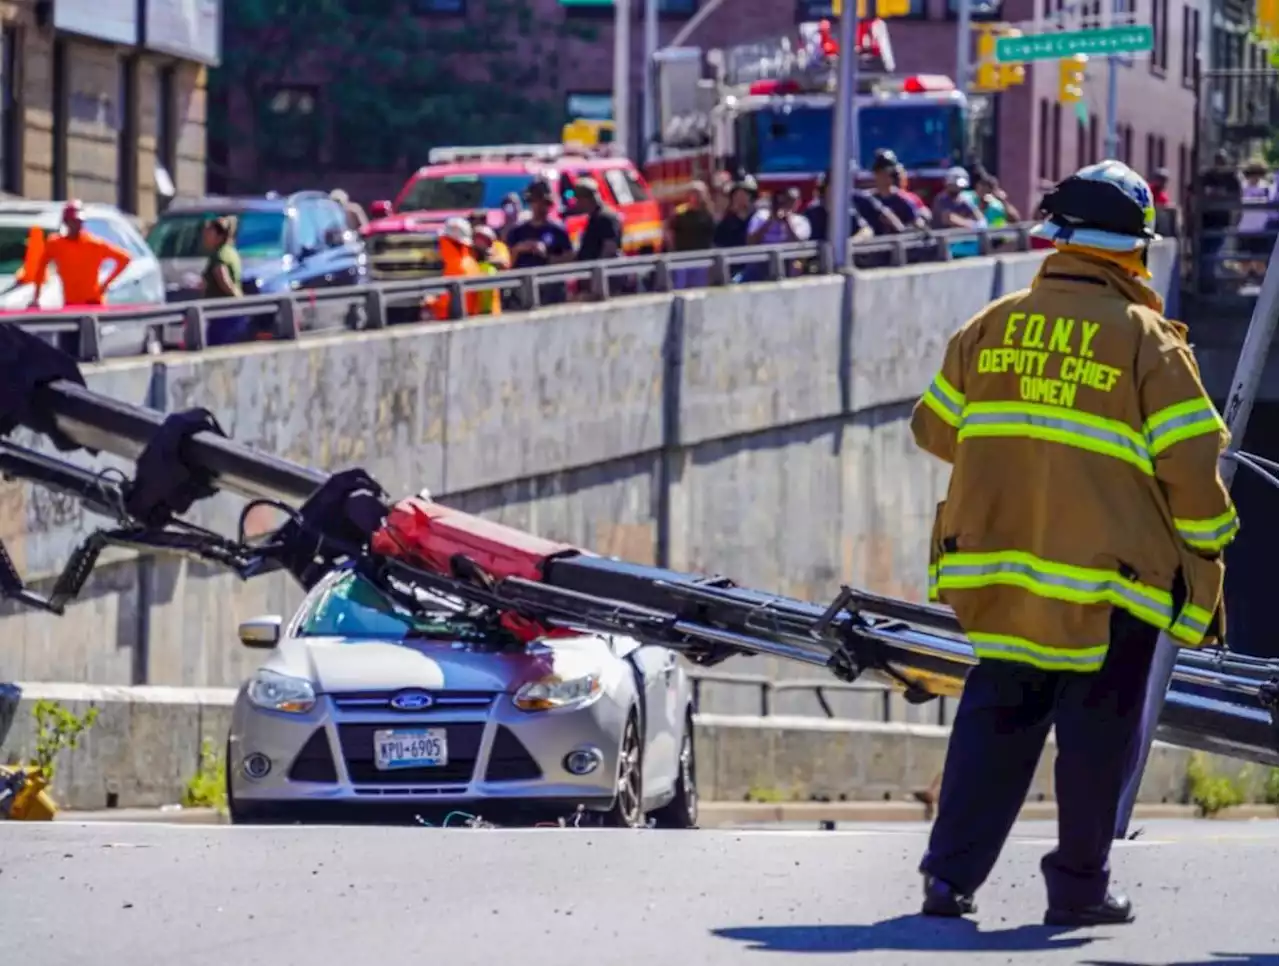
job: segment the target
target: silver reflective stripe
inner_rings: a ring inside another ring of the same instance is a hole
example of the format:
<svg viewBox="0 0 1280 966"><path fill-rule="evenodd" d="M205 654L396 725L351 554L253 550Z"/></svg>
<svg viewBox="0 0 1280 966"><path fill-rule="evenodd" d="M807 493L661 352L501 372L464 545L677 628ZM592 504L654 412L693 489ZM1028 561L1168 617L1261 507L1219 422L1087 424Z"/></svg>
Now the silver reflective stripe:
<svg viewBox="0 0 1280 966"><path fill-rule="evenodd" d="M1194 545L1214 545L1238 530L1238 520L1233 516L1230 520L1214 528L1204 529L1193 527L1184 522L1180 523L1176 522L1179 535L1188 543Z"/></svg>
<svg viewBox="0 0 1280 966"><path fill-rule="evenodd" d="M1150 456L1148 450L1132 438L1085 423L1073 420L1025 413L968 413L964 419L965 425L1022 425L1055 430L1109 444L1128 451L1144 462L1149 462Z"/></svg>
<svg viewBox="0 0 1280 966"><path fill-rule="evenodd" d="M935 379L931 384L928 390L928 394L945 409L954 415L958 420L962 417L963 411L963 404L952 399L944 392Z"/></svg>
<svg viewBox="0 0 1280 966"><path fill-rule="evenodd" d="M1153 451L1159 452L1162 448L1159 444L1164 438L1182 429L1199 424L1206 424L1205 432L1210 431L1210 426L1214 432L1221 430L1221 421L1216 411L1208 405L1189 413L1170 418L1162 422L1147 434Z"/></svg>
<svg viewBox="0 0 1280 966"><path fill-rule="evenodd" d="M1171 605L1151 597L1118 580L1112 579L1084 580L1042 570L1022 561L1004 561L978 565L966 565L947 563L944 558L938 569L940 585L950 576L961 577L997 576L1007 574L1024 576L1041 585L1089 594L1113 594L1141 608L1160 614L1167 621L1173 617Z"/></svg>

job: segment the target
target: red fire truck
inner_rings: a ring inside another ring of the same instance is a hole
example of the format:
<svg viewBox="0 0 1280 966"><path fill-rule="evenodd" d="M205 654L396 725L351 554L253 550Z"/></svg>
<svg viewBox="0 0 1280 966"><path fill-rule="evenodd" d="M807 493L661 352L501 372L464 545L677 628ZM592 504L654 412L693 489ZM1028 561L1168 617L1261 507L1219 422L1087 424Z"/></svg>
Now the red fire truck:
<svg viewBox="0 0 1280 966"><path fill-rule="evenodd" d="M712 183L719 172L751 174L765 193L795 186L807 198L830 165L838 50L828 21L800 25L799 37L706 52L691 48L670 49L659 56L658 84L661 143L644 169L646 178L665 205L683 201L683 190L693 178ZM969 102L950 78L938 75L896 75L889 33L883 20L862 21L857 30L858 85L856 185L870 185L870 167L877 150L892 149L907 172L911 189L927 202L942 185L947 168L964 162L969 138Z"/></svg>

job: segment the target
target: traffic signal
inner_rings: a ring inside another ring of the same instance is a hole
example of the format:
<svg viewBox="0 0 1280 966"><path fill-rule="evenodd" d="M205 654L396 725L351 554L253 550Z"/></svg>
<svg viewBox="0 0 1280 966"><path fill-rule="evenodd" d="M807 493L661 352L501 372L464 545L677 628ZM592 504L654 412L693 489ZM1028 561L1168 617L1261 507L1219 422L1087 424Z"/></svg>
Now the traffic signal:
<svg viewBox="0 0 1280 966"><path fill-rule="evenodd" d="M1278 8L1277 0L1258 0L1256 20L1258 30L1264 40L1276 41L1280 30L1280 12Z"/></svg>
<svg viewBox="0 0 1280 966"><path fill-rule="evenodd" d="M911 0L876 0L876 13L879 18L891 18L908 16L912 13L911 6Z"/></svg>
<svg viewBox="0 0 1280 966"><path fill-rule="evenodd" d="M996 48L997 40L1003 37L1012 38L1022 36L1022 31L1004 24L983 24L978 27L976 76L973 90L983 92L997 92L1025 82L1025 69L1020 63L997 63L996 58Z"/></svg>
<svg viewBox="0 0 1280 966"><path fill-rule="evenodd" d="M1085 69L1088 59L1087 55L1078 54L1062 59L1059 63L1059 83L1058 98L1061 103L1067 104L1079 102L1084 96Z"/></svg>

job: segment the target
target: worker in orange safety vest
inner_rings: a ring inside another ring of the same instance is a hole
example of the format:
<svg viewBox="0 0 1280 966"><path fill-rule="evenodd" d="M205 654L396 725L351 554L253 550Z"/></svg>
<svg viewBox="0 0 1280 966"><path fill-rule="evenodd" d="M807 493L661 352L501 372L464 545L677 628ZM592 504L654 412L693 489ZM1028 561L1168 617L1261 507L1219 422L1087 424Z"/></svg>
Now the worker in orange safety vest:
<svg viewBox="0 0 1280 966"><path fill-rule="evenodd" d="M455 217L447 220L441 230L438 243L443 266L442 277L477 277L485 274L474 255L474 243L472 227L466 218ZM451 319L451 296L447 291L427 298L424 306L435 319L443 321ZM466 317L484 314L486 306L481 291L471 289L464 292L464 307ZM494 307L489 305L488 311L493 313Z"/></svg>

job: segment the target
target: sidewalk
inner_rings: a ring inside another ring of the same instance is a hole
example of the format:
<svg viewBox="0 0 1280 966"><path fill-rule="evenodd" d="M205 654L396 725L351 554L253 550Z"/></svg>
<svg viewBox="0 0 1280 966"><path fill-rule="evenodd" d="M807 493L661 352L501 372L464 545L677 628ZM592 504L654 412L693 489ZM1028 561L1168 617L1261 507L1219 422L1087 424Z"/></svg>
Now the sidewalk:
<svg viewBox="0 0 1280 966"><path fill-rule="evenodd" d="M700 828L718 828L763 824L818 824L822 822L857 822L880 823L929 821L931 817L922 804L904 802L764 803L701 803ZM171 807L155 809L128 809L59 812L55 820L61 822L127 822L181 824L224 824L227 820L212 809ZM1134 812L1134 820L1189 819L1198 817L1196 806L1173 804L1138 804ZM1280 813L1275 805L1243 805L1224 810L1211 820L1228 821L1277 818ZM1056 820L1057 812L1054 803L1027 803L1020 815L1021 820Z"/></svg>

